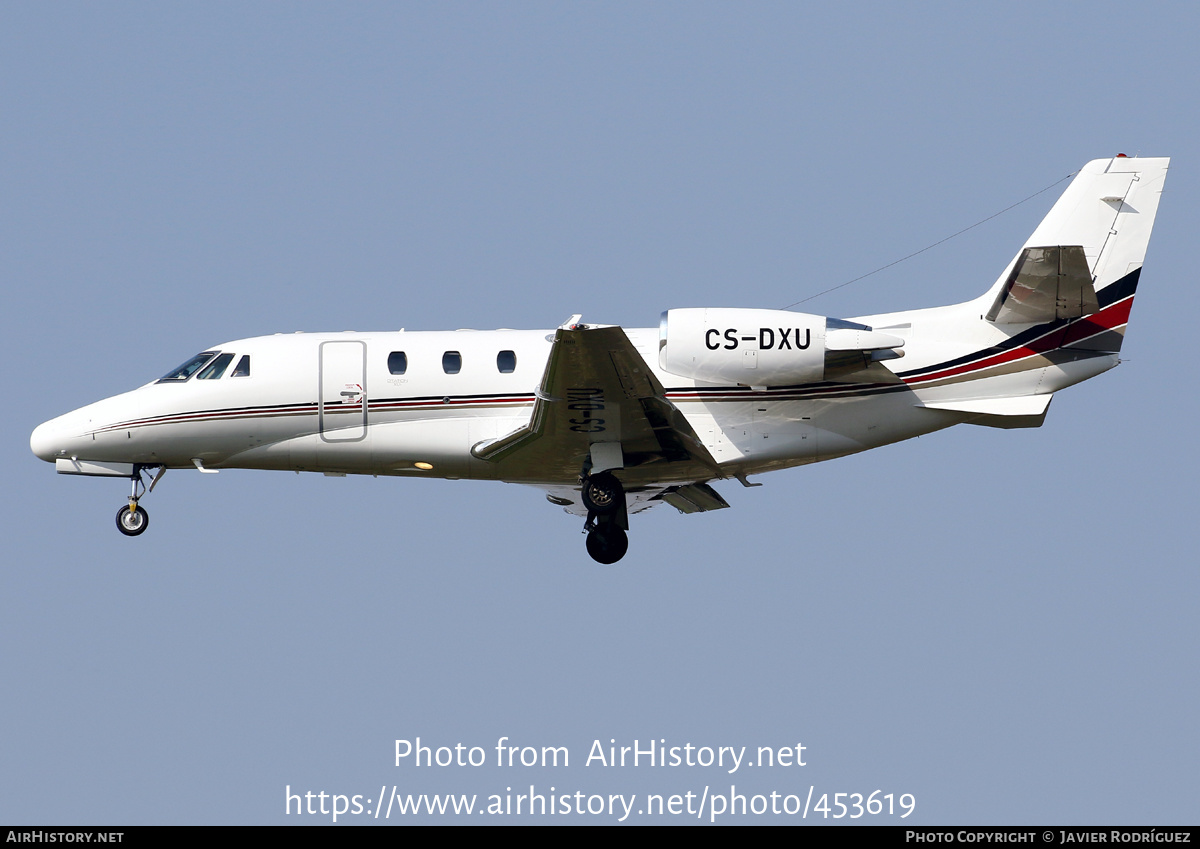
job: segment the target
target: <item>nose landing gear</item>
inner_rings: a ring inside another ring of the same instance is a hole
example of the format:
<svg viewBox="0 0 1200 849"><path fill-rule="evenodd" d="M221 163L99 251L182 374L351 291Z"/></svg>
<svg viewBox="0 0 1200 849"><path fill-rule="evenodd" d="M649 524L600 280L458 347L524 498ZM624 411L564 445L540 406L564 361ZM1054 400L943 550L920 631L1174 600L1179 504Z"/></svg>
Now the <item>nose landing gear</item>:
<svg viewBox="0 0 1200 849"><path fill-rule="evenodd" d="M145 509L138 505L136 501L131 499L129 506L120 508L116 517L117 529L126 536L137 536L144 532L148 526L148 515Z"/></svg>
<svg viewBox="0 0 1200 849"><path fill-rule="evenodd" d="M165 473L166 467L160 466L147 489L142 477L143 466L135 466L133 475L131 479L131 492L128 505L120 509L116 516L116 524L119 531L126 536L138 536L147 529L149 520L147 511L139 505L139 499L150 492Z"/></svg>

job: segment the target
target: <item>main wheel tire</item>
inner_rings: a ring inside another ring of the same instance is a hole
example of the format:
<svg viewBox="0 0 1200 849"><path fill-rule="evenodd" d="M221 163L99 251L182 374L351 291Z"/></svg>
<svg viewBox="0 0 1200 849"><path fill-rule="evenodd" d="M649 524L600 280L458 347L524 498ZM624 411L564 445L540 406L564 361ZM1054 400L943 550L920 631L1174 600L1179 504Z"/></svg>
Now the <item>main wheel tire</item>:
<svg viewBox="0 0 1200 849"><path fill-rule="evenodd" d="M122 507L116 517L116 523L119 531L126 536L137 536L144 532L148 526L148 513L139 505L131 512L128 506Z"/></svg>
<svg viewBox="0 0 1200 849"><path fill-rule="evenodd" d="M585 479L582 489L582 499L585 507L593 513L599 516L606 516L615 514L623 506L624 496L624 490L619 480L612 475L605 472Z"/></svg>
<svg viewBox="0 0 1200 849"><path fill-rule="evenodd" d="M596 529L588 533L586 540L587 551L593 560L606 565L615 563L622 559L628 549L628 536L622 528L614 525Z"/></svg>

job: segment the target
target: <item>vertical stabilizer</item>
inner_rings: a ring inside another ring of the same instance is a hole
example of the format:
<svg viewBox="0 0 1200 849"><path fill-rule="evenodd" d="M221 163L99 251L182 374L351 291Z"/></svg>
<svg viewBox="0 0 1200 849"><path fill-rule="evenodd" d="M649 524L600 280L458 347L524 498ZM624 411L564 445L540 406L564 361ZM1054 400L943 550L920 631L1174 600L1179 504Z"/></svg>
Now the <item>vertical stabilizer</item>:
<svg viewBox="0 0 1200 849"><path fill-rule="evenodd" d="M1091 162L1082 169L997 282L987 320L998 325L1040 324L1073 319L1073 324L1061 340L1061 346L1113 352L1119 351L1168 169L1168 158L1131 158L1120 156Z"/></svg>
<svg viewBox="0 0 1200 849"><path fill-rule="evenodd" d="M1119 156L1112 159L1095 160L1085 166L1026 243L1025 247L1080 245L1084 250L1097 292L1121 278L1143 263L1169 163L1169 158L1131 158Z"/></svg>

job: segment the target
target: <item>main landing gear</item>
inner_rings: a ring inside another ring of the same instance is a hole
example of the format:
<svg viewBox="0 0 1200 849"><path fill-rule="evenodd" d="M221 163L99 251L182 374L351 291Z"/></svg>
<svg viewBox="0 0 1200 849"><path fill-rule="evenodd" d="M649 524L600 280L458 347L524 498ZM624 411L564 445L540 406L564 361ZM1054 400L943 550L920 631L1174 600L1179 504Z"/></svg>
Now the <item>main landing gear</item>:
<svg viewBox="0 0 1200 849"><path fill-rule="evenodd" d="M582 489L582 499L589 512L585 527L587 553L596 561L606 565L618 562L626 553L628 548L626 501L623 486L615 476L607 472L602 472L596 475L584 477Z"/></svg>
<svg viewBox="0 0 1200 849"><path fill-rule="evenodd" d="M150 492L165 473L166 467L161 465L147 488L142 477L143 466L135 466L134 473L131 479L131 493L128 504L120 509L116 516L116 524L119 531L126 536L138 536L147 529L149 521L147 512L139 503L139 499Z"/></svg>
<svg viewBox="0 0 1200 849"><path fill-rule="evenodd" d="M628 537L624 529L610 521L592 524L590 529L585 525L587 533L586 546L589 555L597 562L603 564L612 564L617 562L624 556L628 549Z"/></svg>

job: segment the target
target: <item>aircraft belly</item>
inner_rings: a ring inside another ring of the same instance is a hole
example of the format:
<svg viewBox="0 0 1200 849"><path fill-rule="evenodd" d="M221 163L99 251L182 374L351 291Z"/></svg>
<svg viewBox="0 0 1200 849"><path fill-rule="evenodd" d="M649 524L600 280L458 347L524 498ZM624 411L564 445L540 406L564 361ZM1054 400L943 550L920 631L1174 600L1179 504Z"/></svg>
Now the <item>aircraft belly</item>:
<svg viewBox="0 0 1200 849"><path fill-rule="evenodd" d="M762 403L755 404L748 451L752 458L774 460L789 458L802 463L814 461L819 453L818 431L812 424L817 411L813 402L790 402Z"/></svg>
<svg viewBox="0 0 1200 849"><path fill-rule="evenodd" d="M133 462L174 466L190 466L196 457L208 464L216 465L248 447L244 426L234 421L221 422L156 424L131 429L128 443L132 450L130 458Z"/></svg>
<svg viewBox="0 0 1200 849"><path fill-rule="evenodd" d="M230 467L384 475L412 475L425 477L472 478L488 479L494 477L493 467L473 457L469 452L470 445L509 431L526 420L506 415L487 417L461 415L437 418L400 419L381 421L382 416L375 416L364 434L353 440L330 439L331 432L297 432L299 428L308 429L314 425L313 416L280 420L283 424L238 445L239 450L222 465ZM429 464L430 469L418 468L417 463Z"/></svg>
<svg viewBox="0 0 1200 849"><path fill-rule="evenodd" d="M278 444L238 455L236 463L260 468L262 463L287 463L286 467L298 471L315 471L337 473L390 475L399 474L448 478L470 477L469 422L465 419L444 419L412 422L373 423L362 436L353 440L329 440L329 432L299 436ZM417 463L428 464L428 469L417 467Z"/></svg>
<svg viewBox="0 0 1200 849"><path fill-rule="evenodd" d="M760 404L755 410L756 418L748 439L744 439L745 459L735 467L747 473L787 468L841 457L942 429L962 420L950 414L939 415L914 405L914 395L909 392L890 392L832 400Z"/></svg>
<svg viewBox="0 0 1200 849"><path fill-rule="evenodd" d="M931 411L918 407L913 393L904 391L830 403L815 418L820 448L818 460L826 460L905 440L948 427L960 421L950 416L931 415Z"/></svg>
<svg viewBox="0 0 1200 849"><path fill-rule="evenodd" d="M433 467L423 472L431 477L469 477L471 457L469 452L470 442L470 420L464 417L376 423L370 428L374 451L374 467L382 474L413 472L416 463L424 463Z"/></svg>
<svg viewBox="0 0 1200 849"><path fill-rule="evenodd" d="M721 466L739 469L746 465L788 459L795 465L813 461L817 454L817 434L812 422L814 406L811 402L752 400L707 401L696 404L680 404L681 408L709 451ZM693 406L703 407L703 412L691 410Z"/></svg>
<svg viewBox="0 0 1200 849"><path fill-rule="evenodd" d="M749 458L753 443L754 411L753 402L740 401L725 401L681 402L677 404L712 456L722 466L744 462Z"/></svg>

